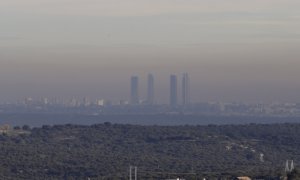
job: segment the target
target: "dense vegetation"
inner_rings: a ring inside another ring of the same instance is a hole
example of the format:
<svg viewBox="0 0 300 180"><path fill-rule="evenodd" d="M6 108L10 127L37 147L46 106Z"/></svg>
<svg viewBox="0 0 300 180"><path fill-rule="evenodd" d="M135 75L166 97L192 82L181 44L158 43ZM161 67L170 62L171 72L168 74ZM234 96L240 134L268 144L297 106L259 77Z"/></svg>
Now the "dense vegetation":
<svg viewBox="0 0 300 180"><path fill-rule="evenodd" d="M215 177L230 177L247 175L253 177L278 177L284 174L285 161L292 158L297 166L297 162L300 162L300 124L285 124L263 125L252 124L246 125L228 125L218 126L214 125L202 126L150 126L122 125L106 123L92 126L70 125L43 126L42 128L33 128L23 127L28 133L15 128L15 132L23 132L19 134L5 133L0 136L0 179L89 179L128 179L129 165L138 166L138 179L158 179L180 177L191 179ZM288 177L299 177L293 174Z"/></svg>

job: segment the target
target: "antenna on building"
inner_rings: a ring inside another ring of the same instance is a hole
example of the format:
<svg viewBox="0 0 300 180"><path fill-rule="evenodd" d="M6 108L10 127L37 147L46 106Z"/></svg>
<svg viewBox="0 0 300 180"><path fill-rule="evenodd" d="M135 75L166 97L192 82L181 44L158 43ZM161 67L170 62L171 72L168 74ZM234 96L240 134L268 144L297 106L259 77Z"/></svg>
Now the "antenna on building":
<svg viewBox="0 0 300 180"><path fill-rule="evenodd" d="M293 160L288 160L286 161L285 172L288 173L289 173L293 171L294 169L294 164Z"/></svg>

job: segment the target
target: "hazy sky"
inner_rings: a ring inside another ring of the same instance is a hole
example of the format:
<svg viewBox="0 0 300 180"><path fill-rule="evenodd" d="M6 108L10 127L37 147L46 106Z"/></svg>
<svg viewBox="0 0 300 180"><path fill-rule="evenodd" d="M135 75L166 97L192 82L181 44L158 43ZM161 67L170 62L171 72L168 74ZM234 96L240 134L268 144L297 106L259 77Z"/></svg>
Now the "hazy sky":
<svg viewBox="0 0 300 180"><path fill-rule="evenodd" d="M140 76L141 96L145 97L146 76L148 72L154 73L156 89L156 98L161 102L168 101L169 77L171 73L179 75L180 80L183 72L189 72L191 79L192 101L287 101L300 102L300 0L294 0L25 0L5 0L0 2L0 101L12 101L26 96L37 97L43 96L104 98L116 100L129 98L129 82L131 74Z"/></svg>

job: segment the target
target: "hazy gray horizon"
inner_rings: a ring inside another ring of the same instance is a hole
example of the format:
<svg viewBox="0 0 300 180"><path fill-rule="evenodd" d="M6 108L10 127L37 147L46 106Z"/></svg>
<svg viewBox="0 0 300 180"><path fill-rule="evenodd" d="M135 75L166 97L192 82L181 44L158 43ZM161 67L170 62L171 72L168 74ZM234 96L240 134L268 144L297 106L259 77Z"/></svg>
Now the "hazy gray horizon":
<svg viewBox="0 0 300 180"><path fill-rule="evenodd" d="M169 93L169 74L177 74L180 80L183 72L188 72L191 79L191 102L204 101L244 101L248 102L261 101L267 102L276 101L300 102L300 70L300 13L298 9L300 5L300 0L254 0L250 1L230 0L225 1L211 0L124 0L29 0L25 1L11 0L6 2L0 2L0 20L1 24L0 35L0 101L13 101L27 97L83 97L111 99L115 101L123 99L129 100L130 75L138 75L140 79L140 92L142 100L146 98L146 78L148 73L153 73L155 80L155 98L157 102L168 102Z"/></svg>

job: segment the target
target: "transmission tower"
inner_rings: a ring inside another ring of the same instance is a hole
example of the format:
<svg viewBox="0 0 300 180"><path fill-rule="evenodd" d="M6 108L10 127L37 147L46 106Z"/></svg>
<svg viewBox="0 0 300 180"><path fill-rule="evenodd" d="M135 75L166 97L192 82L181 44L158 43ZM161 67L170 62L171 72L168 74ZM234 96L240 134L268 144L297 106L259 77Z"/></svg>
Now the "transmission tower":
<svg viewBox="0 0 300 180"><path fill-rule="evenodd" d="M132 171L134 171L134 180L137 180L137 166L130 166L129 169L129 180L133 180L132 177Z"/></svg>
<svg viewBox="0 0 300 180"><path fill-rule="evenodd" d="M294 164L293 160L287 160L286 163L285 168L285 172L288 173L292 172L294 169Z"/></svg>

